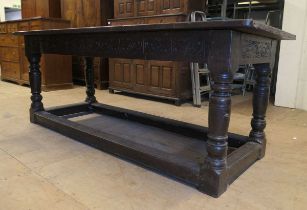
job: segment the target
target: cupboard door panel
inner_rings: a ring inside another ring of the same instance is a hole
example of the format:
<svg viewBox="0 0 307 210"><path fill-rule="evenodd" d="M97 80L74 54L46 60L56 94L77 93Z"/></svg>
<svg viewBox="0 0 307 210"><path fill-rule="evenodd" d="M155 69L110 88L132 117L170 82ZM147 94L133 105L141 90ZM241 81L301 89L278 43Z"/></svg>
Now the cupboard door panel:
<svg viewBox="0 0 307 210"><path fill-rule="evenodd" d="M22 13L22 17L23 19L28 18L35 17L36 15L35 16L36 1L34 0L21 0Z"/></svg>
<svg viewBox="0 0 307 210"><path fill-rule="evenodd" d="M6 61L10 61L19 62L19 57L20 59L18 48L16 47L0 47L0 59Z"/></svg>
<svg viewBox="0 0 307 210"><path fill-rule="evenodd" d="M44 17L49 18L47 17L57 18L61 18L61 0L23 0L21 1L22 13L22 17L23 19L27 18L40 17Z"/></svg>
<svg viewBox="0 0 307 210"><path fill-rule="evenodd" d="M114 81L119 82L123 82L123 73L122 64L120 63L115 63L114 66Z"/></svg>
<svg viewBox="0 0 307 210"><path fill-rule="evenodd" d="M7 35L9 34L1 35L0 33L0 46L6 46L17 47L18 45L18 37L13 35Z"/></svg>
<svg viewBox="0 0 307 210"><path fill-rule="evenodd" d="M132 89L133 86L132 81L132 60L128 59L109 59L110 79L110 86L113 87L123 88L128 89Z"/></svg>
<svg viewBox="0 0 307 210"><path fill-rule="evenodd" d="M2 61L1 64L1 78L4 79L9 79L18 80L19 78L19 72L20 72L19 68L19 63L10 62L6 62Z"/></svg>
<svg viewBox="0 0 307 210"><path fill-rule="evenodd" d="M106 12L102 12L102 10L105 11L109 9L110 8L102 8L102 4L100 3L106 4L105 1L99 0L62 0L61 9L61 14L63 19L66 19L71 21L72 27L80 27L99 26L104 24L105 22L106 16ZM101 22L103 21L104 23Z"/></svg>
<svg viewBox="0 0 307 210"><path fill-rule="evenodd" d="M135 66L136 76L136 85L144 85L145 83L144 74L145 76L145 66L140 64L136 64Z"/></svg>
<svg viewBox="0 0 307 210"><path fill-rule="evenodd" d="M173 82L172 80L173 70L174 72L173 68L166 66L162 66L162 81L161 88L166 89L171 89L173 87L172 82Z"/></svg>
<svg viewBox="0 0 307 210"><path fill-rule="evenodd" d="M116 18L133 17L134 15L134 0L114 0L114 17Z"/></svg>
<svg viewBox="0 0 307 210"><path fill-rule="evenodd" d="M131 64L129 63L130 64L125 63L124 65L123 63L123 82L127 83L131 83L131 72L132 74L131 69Z"/></svg>
<svg viewBox="0 0 307 210"><path fill-rule="evenodd" d="M172 8L177 9L175 8L180 8L181 7L181 3L180 0L173 0L173 3Z"/></svg>
<svg viewBox="0 0 307 210"><path fill-rule="evenodd" d="M147 80L146 75L147 77L147 72L146 61L144 60L133 60L133 90L141 92L146 92L147 88Z"/></svg>
<svg viewBox="0 0 307 210"><path fill-rule="evenodd" d="M3 24L0 24L0 34L3 33L3 34L7 33L7 26L4 22Z"/></svg>
<svg viewBox="0 0 307 210"><path fill-rule="evenodd" d="M176 87L176 75L177 67L176 62L166 61L149 61L148 66L149 71L148 75L149 85L149 91L155 94L163 95L168 96L174 95Z"/></svg>
<svg viewBox="0 0 307 210"><path fill-rule="evenodd" d="M153 87L159 88L160 80L159 82L160 69L161 71L160 66L153 65L151 66L150 67L150 86Z"/></svg>

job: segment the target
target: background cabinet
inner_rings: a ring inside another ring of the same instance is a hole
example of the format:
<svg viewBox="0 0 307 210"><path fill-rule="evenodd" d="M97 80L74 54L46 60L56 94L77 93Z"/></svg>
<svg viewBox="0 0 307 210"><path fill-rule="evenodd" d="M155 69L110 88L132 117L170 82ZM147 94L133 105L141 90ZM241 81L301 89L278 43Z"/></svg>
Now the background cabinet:
<svg viewBox="0 0 307 210"><path fill-rule="evenodd" d="M205 0L114 0L114 18L124 18L131 17L148 16L168 14L184 14L186 15L195 10L202 10L205 6Z"/></svg>
<svg viewBox="0 0 307 210"><path fill-rule="evenodd" d="M25 56L24 43L24 38L21 36L16 36L11 33L18 31L26 31L59 28L66 28L70 26L70 22L61 19L39 18L34 18L30 19L4 22L0 22L0 55L1 75L1 79L15 82L21 84L29 84L29 64ZM59 89L72 88L71 56L53 55L42 55L41 61L42 81L42 90L47 91Z"/></svg>
<svg viewBox="0 0 307 210"><path fill-rule="evenodd" d="M38 17L45 17L60 18L61 16L60 1L62 0L21 0L22 13L22 17L23 19L27 18Z"/></svg>
<svg viewBox="0 0 307 210"><path fill-rule="evenodd" d="M71 26L76 28L83 27L96 26L100 26L107 25L108 18L113 18L113 0L61 0L61 14L62 18L66 19L71 21ZM108 60L100 58L95 58L95 84L98 89L105 89L108 87L109 79ZM84 84L84 65L82 57L73 57L73 78L74 82Z"/></svg>
<svg viewBox="0 0 307 210"><path fill-rule="evenodd" d="M192 92L191 77L188 63L167 61L149 61L117 58L115 59L109 59L110 65L109 67L110 71L110 91L113 92L117 90L172 100L179 104L180 104L182 100L187 99L192 97ZM115 18L109 20L110 25L149 24L180 22L186 21L188 15L191 11L204 9L205 4L203 0L114 0L114 14Z"/></svg>

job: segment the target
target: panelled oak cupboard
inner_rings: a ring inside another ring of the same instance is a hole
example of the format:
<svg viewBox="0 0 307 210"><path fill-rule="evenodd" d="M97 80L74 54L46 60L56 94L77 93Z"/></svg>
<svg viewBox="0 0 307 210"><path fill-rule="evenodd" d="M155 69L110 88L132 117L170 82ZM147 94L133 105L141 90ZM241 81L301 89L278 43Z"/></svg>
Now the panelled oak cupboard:
<svg viewBox="0 0 307 210"><path fill-rule="evenodd" d="M171 100L175 102L178 106L183 100L190 98L192 95L191 78L188 63L168 61L151 61L115 58L117 59L109 59L110 81L109 92L114 92L115 90L139 94ZM109 19L109 24L113 26L118 25L145 24L183 22L187 20L187 16L193 11L203 9L205 5L203 0L114 0L114 19Z"/></svg>
<svg viewBox="0 0 307 210"><path fill-rule="evenodd" d="M29 64L27 59L25 56L24 41L23 37L19 37L12 34L17 31L25 31L66 28L70 27L70 22L66 20L60 19L61 15L61 0L21 0L22 14L22 19L13 21L0 22L0 54L1 76L1 80L10 81L20 84L29 84ZM71 88L73 87L72 80L71 56L53 55L43 55L41 59L42 83L42 90L47 91Z"/></svg>
<svg viewBox="0 0 307 210"><path fill-rule="evenodd" d="M1 80L11 81L20 84L29 84L29 64L27 58L25 57L24 42L23 37L13 35L13 32L20 31L25 31L49 29L60 28L66 28L70 26L70 22L65 20L52 18L45 18L40 17L36 18L31 18L13 21L0 22L0 54L1 76ZM49 91L59 89L63 89L72 88L71 58L71 56L53 55L44 55L41 60L42 82L42 91Z"/></svg>

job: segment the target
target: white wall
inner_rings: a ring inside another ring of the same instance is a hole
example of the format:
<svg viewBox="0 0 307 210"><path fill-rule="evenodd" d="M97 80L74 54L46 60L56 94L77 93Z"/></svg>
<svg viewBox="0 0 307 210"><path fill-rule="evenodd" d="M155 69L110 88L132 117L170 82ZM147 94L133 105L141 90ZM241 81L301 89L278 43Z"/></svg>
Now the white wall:
<svg viewBox="0 0 307 210"><path fill-rule="evenodd" d="M283 30L293 33L297 35L297 41L283 41L281 45L279 68L278 78L277 83L277 88L275 100L275 105L285 107L302 109L307 110L307 0L286 0L285 5L283 25Z"/></svg>
<svg viewBox="0 0 307 210"><path fill-rule="evenodd" d="M21 2L21 0L0 0L0 21L5 21L5 13L4 8L7 7L13 7L15 5L19 5L19 9L20 8Z"/></svg>

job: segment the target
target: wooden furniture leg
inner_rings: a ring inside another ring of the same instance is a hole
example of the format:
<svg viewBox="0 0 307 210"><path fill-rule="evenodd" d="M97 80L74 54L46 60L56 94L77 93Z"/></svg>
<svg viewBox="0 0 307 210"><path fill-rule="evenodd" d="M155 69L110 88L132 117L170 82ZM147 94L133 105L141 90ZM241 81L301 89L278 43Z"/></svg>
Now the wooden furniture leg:
<svg viewBox="0 0 307 210"><path fill-rule="evenodd" d="M271 64L256 64L258 65L253 65L255 66L256 74L256 83L254 87L253 100L253 117L251 121L251 125L252 129L249 136L250 141L252 141L258 143L262 145L262 150L259 156L259 159L263 158L265 154L266 144L266 139L264 130L266 126L266 119L265 121L267 107L269 102L270 84L270 79L269 77L271 72L270 65Z"/></svg>
<svg viewBox="0 0 307 210"><path fill-rule="evenodd" d="M217 197L226 191L228 185L227 168L227 161L228 139L228 129L230 120L231 106L231 85L233 80L231 72L225 72L213 77L214 84L212 86L213 93L210 99L209 108L209 127L207 137L207 150L208 154L201 171L201 181L200 190L216 196Z"/></svg>
<svg viewBox="0 0 307 210"><path fill-rule="evenodd" d="M84 58L85 62L85 76L86 88L86 92L87 96L85 102L90 103L88 104L96 103L97 101L95 96L94 71L94 58L92 57L86 57Z"/></svg>
<svg viewBox="0 0 307 210"><path fill-rule="evenodd" d="M37 53L38 54L31 54L27 57L29 61L30 64L29 69L29 75L31 90L32 95L31 98L32 104L31 102L30 115L30 121L35 124L34 119L34 113L38 111L43 111L44 109L42 101L43 98L41 94L41 79L40 62L41 54Z"/></svg>

